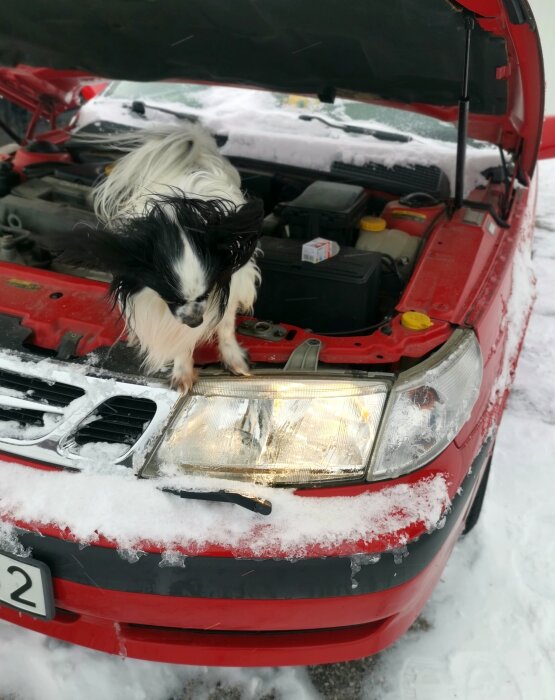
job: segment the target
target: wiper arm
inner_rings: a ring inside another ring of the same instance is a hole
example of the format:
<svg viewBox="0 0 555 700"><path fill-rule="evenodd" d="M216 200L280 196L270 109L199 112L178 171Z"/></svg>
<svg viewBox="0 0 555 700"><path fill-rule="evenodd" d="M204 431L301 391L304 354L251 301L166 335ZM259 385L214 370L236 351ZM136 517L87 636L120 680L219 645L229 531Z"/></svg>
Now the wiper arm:
<svg viewBox="0 0 555 700"><path fill-rule="evenodd" d="M353 124L345 124L328 121L320 116L304 114L300 114L298 118L304 121L308 121L317 120L330 127L339 129L347 133L369 135L381 140L388 141L406 143L412 141L411 137L406 135L365 127L358 126Z"/></svg>
<svg viewBox="0 0 555 700"><path fill-rule="evenodd" d="M213 491L200 491L176 489L168 487L163 487L158 489L163 492L172 494L184 499L203 500L215 502L223 502L235 504L254 512L263 515L269 515L272 510L272 504L268 500L240 493L225 490Z"/></svg>
<svg viewBox="0 0 555 700"><path fill-rule="evenodd" d="M163 108L158 106L147 104L140 100L135 100L129 105L127 105L130 111L141 116L145 116L146 108L171 115L179 119L186 120L194 122L198 122L198 117L195 115L183 112L175 111L167 108Z"/></svg>
<svg viewBox="0 0 555 700"><path fill-rule="evenodd" d="M163 113L169 114L181 120L186 120L195 123L199 122L199 117L197 115L181 112L144 103L143 101L135 100L130 105L126 105L133 113L141 116L146 117L145 113L147 108L153 110ZM228 136L225 134L213 134L218 148L222 148L228 141Z"/></svg>

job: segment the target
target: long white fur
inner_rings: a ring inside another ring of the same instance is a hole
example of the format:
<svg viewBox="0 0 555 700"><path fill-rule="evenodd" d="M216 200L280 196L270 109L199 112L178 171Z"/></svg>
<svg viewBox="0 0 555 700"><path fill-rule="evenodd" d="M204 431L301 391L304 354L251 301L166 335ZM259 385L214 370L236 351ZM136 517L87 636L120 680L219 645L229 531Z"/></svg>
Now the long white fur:
<svg viewBox="0 0 555 700"><path fill-rule="evenodd" d="M245 202L240 186L240 177L235 168L220 155L215 141L208 132L199 125L188 124L178 127L169 127L145 130L119 139L119 148L133 148L116 163L112 171L94 193L94 206L97 217L107 225L124 217L141 215L148 207L148 202L158 195L171 194L178 188L191 197L205 199L224 199L239 205ZM238 311L249 312L254 304L260 273L253 259L233 274L226 311L218 322L216 305L208 307L202 324L194 329L177 320L157 293L147 287L132 298L125 314L132 342L137 342L144 357L144 367L149 372L158 371L173 364L172 384L186 392L195 380L193 353L195 346L216 334L222 361L235 374L247 375L249 371L244 350L238 344L235 333L235 318ZM201 264L189 247L184 257L176 266L183 287L191 298L204 292L204 272Z"/></svg>

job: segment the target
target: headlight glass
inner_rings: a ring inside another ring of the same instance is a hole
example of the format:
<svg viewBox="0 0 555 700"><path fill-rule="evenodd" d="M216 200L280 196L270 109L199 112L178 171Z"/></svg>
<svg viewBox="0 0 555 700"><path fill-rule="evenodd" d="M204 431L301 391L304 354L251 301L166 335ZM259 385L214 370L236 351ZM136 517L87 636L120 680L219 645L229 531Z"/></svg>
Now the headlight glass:
<svg viewBox="0 0 555 700"><path fill-rule="evenodd" d="M186 473L256 481L269 484L295 484L364 478L390 384L385 380L332 379L252 377L248 378L204 378L197 383L168 429L144 475Z"/></svg>
<svg viewBox="0 0 555 700"><path fill-rule="evenodd" d="M467 421L478 396L482 378L482 359L479 345L472 330L456 330L446 344L429 358L412 369L401 374L393 386L373 455L368 475L369 481L394 477L414 470L430 461L446 448Z"/></svg>

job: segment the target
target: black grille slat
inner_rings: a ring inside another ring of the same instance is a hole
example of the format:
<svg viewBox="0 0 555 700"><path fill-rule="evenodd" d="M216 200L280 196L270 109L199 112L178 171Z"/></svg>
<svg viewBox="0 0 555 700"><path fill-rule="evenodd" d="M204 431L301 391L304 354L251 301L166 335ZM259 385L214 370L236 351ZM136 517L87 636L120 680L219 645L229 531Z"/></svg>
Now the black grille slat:
<svg viewBox="0 0 555 700"><path fill-rule="evenodd" d="M27 426L31 425L36 426L44 426L44 413L40 411L36 411L27 409L14 408L0 407L0 421L15 421L23 426Z"/></svg>
<svg viewBox="0 0 555 700"><path fill-rule="evenodd" d="M74 400L84 395L84 390L78 387L58 382L49 382L33 377L18 374L4 370L0 370L0 387L20 391L23 395L32 400L60 407L66 407Z"/></svg>
<svg viewBox="0 0 555 700"><path fill-rule="evenodd" d="M99 406L95 412L95 419L79 428L74 435L73 438L77 444L81 445L93 442L122 443L133 445L140 437L156 413L156 404L152 400L133 397L125 397L120 396L110 398Z"/></svg>

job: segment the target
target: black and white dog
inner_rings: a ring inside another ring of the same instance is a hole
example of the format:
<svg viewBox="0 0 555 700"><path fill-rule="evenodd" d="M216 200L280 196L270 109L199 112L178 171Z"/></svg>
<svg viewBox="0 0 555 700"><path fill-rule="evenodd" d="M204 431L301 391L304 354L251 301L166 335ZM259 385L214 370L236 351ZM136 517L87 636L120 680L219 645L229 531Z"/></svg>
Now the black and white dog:
<svg viewBox="0 0 555 700"><path fill-rule="evenodd" d="M216 336L222 361L234 374L247 375L249 368L244 351L235 336L235 319L238 311L248 312L254 304L260 274L255 261L257 242L264 214L261 200L246 201L241 191L239 173L219 152L214 139L199 125L189 124L185 126L145 131L133 137L135 144L115 165L109 175L93 192L95 211L101 223L97 230L82 226L55 244L66 261L94 266L112 273L111 295L122 309L131 341L136 343L144 357L144 369L150 373L173 365L171 384L182 391L189 391L195 379L193 352L198 344Z"/></svg>

